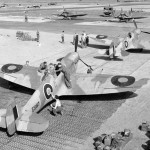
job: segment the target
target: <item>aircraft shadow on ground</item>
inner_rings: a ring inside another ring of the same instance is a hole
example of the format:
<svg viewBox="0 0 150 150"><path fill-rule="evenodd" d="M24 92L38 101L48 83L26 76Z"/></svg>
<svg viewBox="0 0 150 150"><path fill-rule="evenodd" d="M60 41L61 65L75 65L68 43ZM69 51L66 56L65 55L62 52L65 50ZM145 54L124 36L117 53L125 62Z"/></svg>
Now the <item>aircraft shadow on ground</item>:
<svg viewBox="0 0 150 150"><path fill-rule="evenodd" d="M79 102L84 101L112 101L124 99L132 98L137 96L138 95L131 91L125 91L127 92L112 93L105 94L101 94L85 95L63 95L58 98L61 100L71 100Z"/></svg>
<svg viewBox="0 0 150 150"><path fill-rule="evenodd" d="M132 53L137 53L146 54L150 54L150 50L146 49L140 50L142 49L130 49L128 50L127 51L127 52Z"/></svg>
<svg viewBox="0 0 150 150"><path fill-rule="evenodd" d="M109 60L110 62L110 58L107 56L96 56L93 58L98 59ZM123 61L123 59L118 58L114 58L116 59L113 59L113 61Z"/></svg>
<svg viewBox="0 0 150 150"><path fill-rule="evenodd" d="M150 140L149 140L145 142L145 143L144 145L143 143L141 147L145 150L149 150L150 148ZM150 132L147 132L145 135L150 139Z"/></svg>
<svg viewBox="0 0 150 150"><path fill-rule="evenodd" d="M88 47L99 49L109 49L109 46L102 45L90 44L89 43Z"/></svg>
<svg viewBox="0 0 150 150"><path fill-rule="evenodd" d="M5 89L12 90L16 92L25 93L23 94L28 94L32 95L33 94L35 90L25 87L22 86L8 81L0 77L0 87L4 88ZM11 87L9 87L10 85L11 83Z"/></svg>
<svg viewBox="0 0 150 150"><path fill-rule="evenodd" d="M19 135L30 136L41 136L39 135L43 134L43 132L37 133L33 133L25 132L17 131L15 132ZM5 128L1 128L0 126L0 132L2 132L6 133L8 137L11 137L15 135L10 135L7 133L7 129Z"/></svg>

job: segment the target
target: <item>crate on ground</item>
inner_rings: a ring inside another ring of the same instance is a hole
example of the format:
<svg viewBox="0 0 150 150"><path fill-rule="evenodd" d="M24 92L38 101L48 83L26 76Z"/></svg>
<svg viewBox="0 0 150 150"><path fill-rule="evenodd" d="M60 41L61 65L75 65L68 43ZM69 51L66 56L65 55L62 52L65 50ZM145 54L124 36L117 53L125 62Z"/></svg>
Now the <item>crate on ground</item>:
<svg viewBox="0 0 150 150"><path fill-rule="evenodd" d="M123 149L124 146L131 140L133 136L130 130L128 129L124 129L124 131L116 133L114 132L110 134L102 134L102 135L95 138L94 139L94 145L96 150L119 150Z"/></svg>
<svg viewBox="0 0 150 150"><path fill-rule="evenodd" d="M37 41L37 38L33 38L31 35L30 36L28 32L18 31L17 30L16 35L17 39L24 41Z"/></svg>

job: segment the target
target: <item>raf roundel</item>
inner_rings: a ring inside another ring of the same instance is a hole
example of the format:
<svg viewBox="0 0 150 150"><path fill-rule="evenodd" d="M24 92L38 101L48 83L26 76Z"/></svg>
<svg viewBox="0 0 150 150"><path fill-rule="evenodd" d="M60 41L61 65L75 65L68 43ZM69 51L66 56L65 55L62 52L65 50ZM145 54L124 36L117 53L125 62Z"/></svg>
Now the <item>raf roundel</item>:
<svg viewBox="0 0 150 150"><path fill-rule="evenodd" d="M53 91L52 86L50 84L46 83L44 86L44 94L46 99L49 99L52 95L51 94Z"/></svg>
<svg viewBox="0 0 150 150"><path fill-rule="evenodd" d="M124 87L132 85L135 81L135 78L131 76L123 76L119 75L121 76L115 76L111 78L111 81L113 85L121 87Z"/></svg>
<svg viewBox="0 0 150 150"><path fill-rule="evenodd" d="M23 67L22 65L14 64L7 64L3 66L2 66L1 70L6 73L15 73L20 71Z"/></svg>
<svg viewBox="0 0 150 150"><path fill-rule="evenodd" d="M99 39L106 39L108 37L105 35L97 35L96 38Z"/></svg>

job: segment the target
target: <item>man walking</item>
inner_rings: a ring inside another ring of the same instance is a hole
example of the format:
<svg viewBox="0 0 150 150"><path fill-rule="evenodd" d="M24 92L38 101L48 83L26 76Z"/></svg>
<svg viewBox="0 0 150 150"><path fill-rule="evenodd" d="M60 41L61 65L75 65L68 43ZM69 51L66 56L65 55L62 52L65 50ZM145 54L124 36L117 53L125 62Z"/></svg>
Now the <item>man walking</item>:
<svg viewBox="0 0 150 150"><path fill-rule="evenodd" d="M62 31L61 38L63 44L64 42L64 31Z"/></svg>

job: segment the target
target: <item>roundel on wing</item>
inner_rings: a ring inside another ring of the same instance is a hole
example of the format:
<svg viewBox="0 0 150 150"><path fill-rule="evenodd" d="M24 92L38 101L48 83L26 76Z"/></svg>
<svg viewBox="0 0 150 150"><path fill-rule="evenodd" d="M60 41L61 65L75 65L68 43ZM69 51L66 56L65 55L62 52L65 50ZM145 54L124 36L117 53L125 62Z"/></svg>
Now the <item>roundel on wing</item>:
<svg viewBox="0 0 150 150"><path fill-rule="evenodd" d="M53 91L52 86L50 84L46 83L44 86L44 94L46 99L49 99L52 95L51 94Z"/></svg>
<svg viewBox="0 0 150 150"><path fill-rule="evenodd" d="M126 41L124 41L125 47L126 49L128 46L128 42Z"/></svg>
<svg viewBox="0 0 150 150"><path fill-rule="evenodd" d="M14 64L5 64L7 65L3 65L1 69L1 71L5 72L6 73L15 73L20 71L23 67L22 65Z"/></svg>
<svg viewBox="0 0 150 150"><path fill-rule="evenodd" d="M132 85L135 81L135 78L131 76L115 76L111 78L111 81L113 85L121 87L124 87Z"/></svg>
<svg viewBox="0 0 150 150"><path fill-rule="evenodd" d="M96 38L99 39L104 39L108 37L105 35L97 35Z"/></svg>

